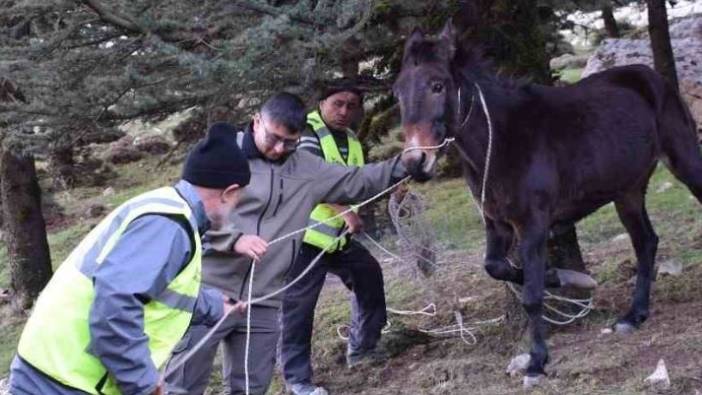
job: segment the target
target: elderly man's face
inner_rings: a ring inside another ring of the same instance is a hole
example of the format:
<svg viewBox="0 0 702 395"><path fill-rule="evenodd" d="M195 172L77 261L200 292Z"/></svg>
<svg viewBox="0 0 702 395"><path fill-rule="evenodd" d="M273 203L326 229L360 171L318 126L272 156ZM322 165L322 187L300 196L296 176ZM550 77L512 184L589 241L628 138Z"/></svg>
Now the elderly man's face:
<svg viewBox="0 0 702 395"><path fill-rule="evenodd" d="M361 99L357 94L352 92L342 91L329 96L320 102L320 111L323 119L327 125L334 129L340 130L344 130L350 127L361 110Z"/></svg>

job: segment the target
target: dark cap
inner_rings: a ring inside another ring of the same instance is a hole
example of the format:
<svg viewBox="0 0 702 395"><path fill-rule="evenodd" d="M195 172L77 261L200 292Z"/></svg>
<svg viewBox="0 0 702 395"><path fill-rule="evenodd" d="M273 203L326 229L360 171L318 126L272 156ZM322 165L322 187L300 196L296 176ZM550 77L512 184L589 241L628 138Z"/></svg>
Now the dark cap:
<svg viewBox="0 0 702 395"><path fill-rule="evenodd" d="M220 122L211 126L206 137L198 142L191 150L186 160L183 170L182 178L194 185L215 189L224 189L233 184L237 184L241 187L248 185L251 177L248 161L238 145L236 139L236 129L228 123Z"/></svg>
<svg viewBox="0 0 702 395"><path fill-rule="evenodd" d="M320 101L324 100L330 96L340 92L350 92L356 94L361 100L363 97L363 93L353 81L347 79L344 79L331 82L325 86L320 90L319 99Z"/></svg>

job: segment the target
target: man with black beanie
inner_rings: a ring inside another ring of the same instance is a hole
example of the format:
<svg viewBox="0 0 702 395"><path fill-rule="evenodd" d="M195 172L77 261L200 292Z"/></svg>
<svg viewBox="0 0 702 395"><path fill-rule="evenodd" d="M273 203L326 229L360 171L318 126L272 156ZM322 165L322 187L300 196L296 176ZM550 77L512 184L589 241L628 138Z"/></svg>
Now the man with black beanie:
<svg viewBox="0 0 702 395"><path fill-rule="evenodd" d="M14 395L32 394L55 395L102 394L164 394L159 372L173 348L191 325L212 325L233 309L243 311L244 305L231 305L218 290L201 287L201 235L211 229L220 229L230 225L231 214L251 176L247 160L237 145L234 130L220 123L210 129L206 138L195 145L185 163L182 179L173 187L160 188L132 198L113 211L88 234L61 265L39 297L24 330L11 368L10 393ZM266 243L261 240L256 251L263 255Z"/></svg>
<svg viewBox="0 0 702 395"><path fill-rule="evenodd" d="M349 204L367 199L381 192L407 175L399 156L383 162L359 167L334 164L297 147L307 122L305 105L298 96L287 93L278 93L267 100L250 123L236 134L238 144L246 155L256 184L244 192L233 218L233 228L208 232L203 262L203 281L235 299L246 301L253 270L252 297L258 298L271 295L283 287L301 248L302 238L301 232L269 246L264 257L257 253L261 240L244 234L254 234L266 240L274 240L305 227L310 223L310 214L319 202ZM190 395L202 395L206 389L219 343L223 344L223 383L232 395L246 394L245 354L247 342L247 321L235 316L229 316L214 334L189 360L166 379L168 384L182 389ZM249 344L248 375L250 394L263 395L268 389L273 373L280 330L279 317L283 295L276 295L250 307L251 321ZM204 326L192 326L168 364L178 364L207 332ZM260 263L252 264L249 258L260 259Z"/></svg>

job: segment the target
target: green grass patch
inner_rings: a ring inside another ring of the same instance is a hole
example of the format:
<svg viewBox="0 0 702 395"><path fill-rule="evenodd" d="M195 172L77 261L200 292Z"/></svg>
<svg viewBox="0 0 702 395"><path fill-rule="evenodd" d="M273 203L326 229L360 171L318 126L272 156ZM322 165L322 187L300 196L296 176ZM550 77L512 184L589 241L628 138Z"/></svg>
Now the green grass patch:
<svg viewBox="0 0 702 395"><path fill-rule="evenodd" d="M3 322L0 326L0 347L0 377L4 377L9 370L12 359L14 357L21 332L24 325L24 320L20 320L12 318L3 317ZM5 311L1 313L4 317L10 312Z"/></svg>
<svg viewBox="0 0 702 395"><path fill-rule="evenodd" d="M10 284L10 277L9 268L7 264L7 250L4 245L0 245L0 288L8 288Z"/></svg>
<svg viewBox="0 0 702 395"><path fill-rule="evenodd" d="M471 249L484 240L484 228L478 210L469 193L467 185L463 179L458 178L448 180L434 181L423 184L412 185L425 199L427 210L425 215L433 227L440 244L448 249Z"/></svg>
<svg viewBox="0 0 702 395"><path fill-rule="evenodd" d="M564 69L558 72L558 76L560 80L572 84L578 82L581 78L582 73L584 69L582 68L574 68L572 69Z"/></svg>

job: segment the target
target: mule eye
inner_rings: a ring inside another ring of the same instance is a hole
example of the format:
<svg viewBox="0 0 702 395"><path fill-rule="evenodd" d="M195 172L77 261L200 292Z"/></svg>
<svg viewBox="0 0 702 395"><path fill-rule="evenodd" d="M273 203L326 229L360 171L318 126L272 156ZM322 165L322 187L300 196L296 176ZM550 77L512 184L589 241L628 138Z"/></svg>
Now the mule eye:
<svg viewBox="0 0 702 395"><path fill-rule="evenodd" d="M432 92L437 94L442 92L444 88L443 84L439 82L434 82L433 84L432 82L431 88Z"/></svg>

